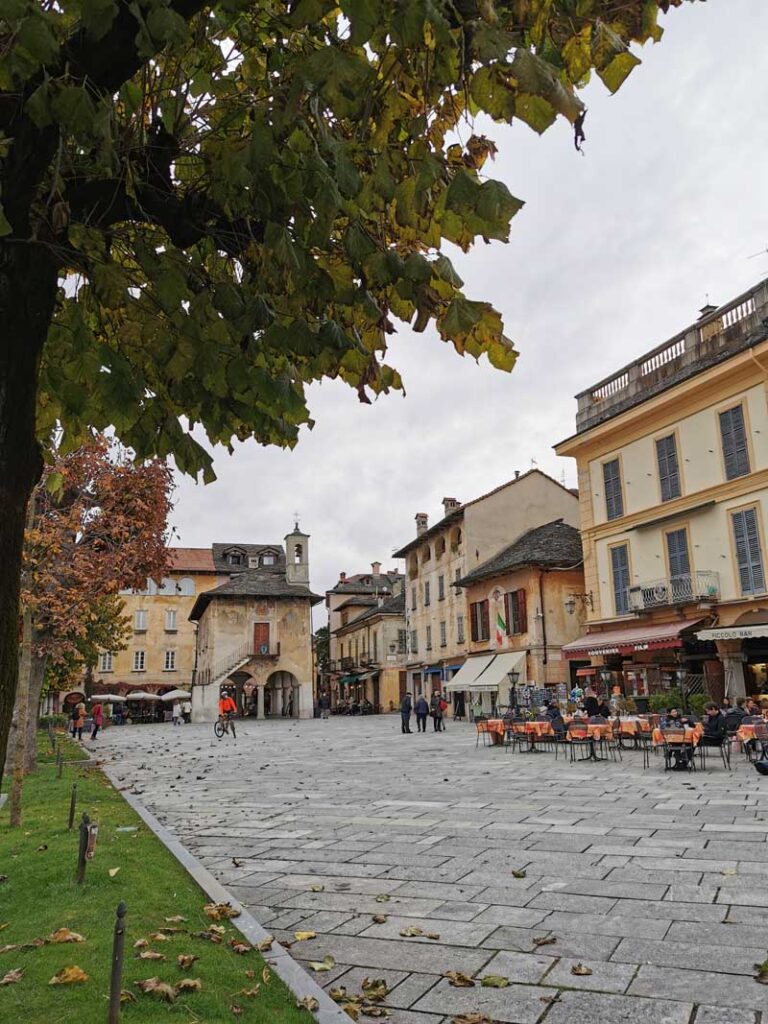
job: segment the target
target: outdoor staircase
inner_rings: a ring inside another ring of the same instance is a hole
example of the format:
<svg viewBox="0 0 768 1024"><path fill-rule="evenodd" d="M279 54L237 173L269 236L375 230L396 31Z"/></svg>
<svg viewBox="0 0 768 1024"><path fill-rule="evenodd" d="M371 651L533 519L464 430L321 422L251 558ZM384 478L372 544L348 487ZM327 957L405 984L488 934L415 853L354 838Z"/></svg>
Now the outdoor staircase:
<svg viewBox="0 0 768 1024"><path fill-rule="evenodd" d="M201 686L218 685L233 672L247 664L254 657L253 644L248 642L223 657L210 668L195 672L193 676L193 685Z"/></svg>

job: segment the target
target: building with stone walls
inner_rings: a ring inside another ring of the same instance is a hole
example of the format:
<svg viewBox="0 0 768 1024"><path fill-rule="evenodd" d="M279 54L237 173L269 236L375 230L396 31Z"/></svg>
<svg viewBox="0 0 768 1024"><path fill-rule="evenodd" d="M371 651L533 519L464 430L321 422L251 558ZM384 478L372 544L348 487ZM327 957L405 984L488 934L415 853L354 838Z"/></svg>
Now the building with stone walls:
<svg viewBox="0 0 768 1024"><path fill-rule="evenodd" d="M510 480L484 495L463 504L454 498L443 498L443 517L430 528L426 513L416 514L416 537L396 552L395 557L406 559L406 589L405 598L407 642L407 687L414 696L423 693L427 696L445 686L461 668L468 654L470 633L465 591L454 585L530 529L558 518L573 526L578 526L578 500L575 494L538 469L533 469Z"/></svg>
<svg viewBox="0 0 768 1024"><path fill-rule="evenodd" d="M403 584L401 579L393 582L394 596L387 598L380 596L370 605L338 627L333 634L340 650L350 652L344 656L347 667L344 673L333 680L331 696L334 705L344 698L359 705L364 699L372 704L375 710L387 712L397 710L406 686L405 662L406 652L406 639Z"/></svg>
<svg viewBox="0 0 768 1024"><path fill-rule="evenodd" d="M308 537L297 526L285 539L285 552L281 546L213 545L214 563L229 569L230 578L221 585L199 595L190 613L190 620L197 624L197 662L192 681L192 721L212 721L217 717L220 694L226 690L235 696L240 712L265 717L313 718L313 691L312 606L323 599L310 591Z"/></svg>
<svg viewBox="0 0 768 1024"><path fill-rule="evenodd" d="M670 339L577 396L576 433L555 447L558 454L576 458L581 502L580 512L588 608L586 635L567 647L567 656L591 663L599 680L622 687L628 695L642 698L673 685L707 689L713 695L768 692L768 593L766 589L766 529L768 510L768 280L720 307L706 306L698 320Z"/></svg>
<svg viewBox="0 0 768 1024"><path fill-rule="evenodd" d="M558 519L530 530L458 581L456 588L465 595L468 627L467 661L448 687L459 715L461 703L466 707L479 699L488 710L497 703L508 704L511 684L507 673L515 671L516 703L527 685L536 688L565 684L569 691L574 680L569 662L562 655L562 646L584 632L584 583L581 542L578 529Z"/></svg>

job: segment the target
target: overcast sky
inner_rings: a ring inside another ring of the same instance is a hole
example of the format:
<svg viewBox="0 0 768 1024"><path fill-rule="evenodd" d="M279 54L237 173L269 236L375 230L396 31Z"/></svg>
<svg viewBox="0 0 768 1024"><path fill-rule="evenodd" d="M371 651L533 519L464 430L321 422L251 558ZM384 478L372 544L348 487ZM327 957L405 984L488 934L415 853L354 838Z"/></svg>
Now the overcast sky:
<svg viewBox="0 0 768 1024"><path fill-rule="evenodd" d="M414 536L416 511L439 519L444 495L468 501L536 464L557 478L575 485L575 462L555 456L551 445L574 432L577 393L687 326L706 302L724 303L768 275L768 255L747 259L768 245L766 78L767 0L711 0L670 11L661 44L641 50L642 63L613 98L596 79L584 96L587 106L585 157L574 152L571 127L561 122L540 138L520 122L507 129L491 123L476 126L498 143L499 156L487 170L527 204L513 221L510 244L480 245L467 255L451 251L469 297L490 300L500 311L521 355L511 376L459 356L432 332L415 336L405 325L391 342L389 360L403 373L407 394L386 395L370 406L359 405L355 393L336 381L311 388L310 405L316 425L291 453L244 443L231 458L221 449L214 462L219 481L206 487L180 477L176 499L174 544L205 547L214 541L275 542L291 529L294 510L309 535L311 585L320 593L335 583L339 572L367 571L374 559L394 568L391 552Z"/></svg>

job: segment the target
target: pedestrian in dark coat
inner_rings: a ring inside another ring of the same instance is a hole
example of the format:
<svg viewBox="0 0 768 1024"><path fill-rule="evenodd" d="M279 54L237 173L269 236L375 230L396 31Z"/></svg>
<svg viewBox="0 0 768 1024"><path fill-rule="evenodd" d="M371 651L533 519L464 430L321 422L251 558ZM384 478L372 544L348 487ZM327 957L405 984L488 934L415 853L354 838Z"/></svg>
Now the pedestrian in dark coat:
<svg viewBox="0 0 768 1024"><path fill-rule="evenodd" d="M430 709L426 698L421 694L416 700L415 709L417 724L417 732L426 732L426 720L429 714Z"/></svg>
<svg viewBox="0 0 768 1024"><path fill-rule="evenodd" d="M412 701L410 693L406 693L403 698L400 705L401 719L401 729L402 733L411 733L410 725L410 721L412 710Z"/></svg>

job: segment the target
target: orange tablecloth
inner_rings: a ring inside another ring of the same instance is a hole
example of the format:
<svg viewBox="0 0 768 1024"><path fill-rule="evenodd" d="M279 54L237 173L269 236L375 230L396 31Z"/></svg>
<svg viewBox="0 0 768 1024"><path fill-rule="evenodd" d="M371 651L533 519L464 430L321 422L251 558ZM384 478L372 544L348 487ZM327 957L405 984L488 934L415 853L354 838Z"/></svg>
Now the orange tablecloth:
<svg viewBox="0 0 768 1024"><path fill-rule="evenodd" d="M703 733L703 728L700 724L692 728L685 728L685 737L684 742L689 743L693 745L697 745ZM654 745L663 745L663 734L660 728L653 729L652 738Z"/></svg>
<svg viewBox="0 0 768 1024"><path fill-rule="evenodd" d="M525 723L525 730L527 734L532 734L539 737L544 736L551 736L555 734L550 721L534 721Z"/></svg>
<svg viewBox="0 0 768 1024"><path fill-rule="evenodd" d="M604 725L598 724L587 724L588 735L594 739L610 738L612 731L612 727L609 723Z"/></svg>
<svg viewBox="0 0 768 1024"><path fill-rule="evenodd" d="M635 737L641 732L647 733L651 731L650 724L642 720L638 721L631 721L621 720L620 725L620 731L622 735Z"/></svg>
<svg viewBox="0 0 768 1024"><path fill-rule="evenodd" d="M747 742L756 739L755 728L753 725L742 725L737 729L736 735L740 741Z"/></svg>

